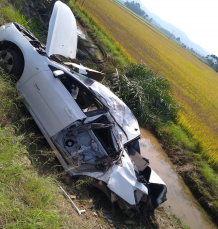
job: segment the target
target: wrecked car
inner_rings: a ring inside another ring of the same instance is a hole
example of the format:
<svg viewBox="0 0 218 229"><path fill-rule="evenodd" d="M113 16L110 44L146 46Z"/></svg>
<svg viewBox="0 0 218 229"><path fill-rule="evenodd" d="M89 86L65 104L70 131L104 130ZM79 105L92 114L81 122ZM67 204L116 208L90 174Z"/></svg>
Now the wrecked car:
<svg viewBox="0 0 218 229"><path fill-rule="evenodd" d="M0 29L0 61L4 63L8 72L17 80L16 87L27 108L50 145L65 170L72 176L84 175L94 178L94 185L101 189L108 196L112 203L117 203L125 212L138 210L140 205L146 211L152 211L166 200L167 187L160 177L149 167L149 161L141 156L139 147L140 131L138 122L128 107L106 87L100 83L104 74L74 63L61 61L54 55L60 55L72 59L76 58L77 42L77 28L74 16L70 8L58 0L55 4L49 24L48 38L45 46L30 32L22 26L16 23L4 24Z"/></svg>

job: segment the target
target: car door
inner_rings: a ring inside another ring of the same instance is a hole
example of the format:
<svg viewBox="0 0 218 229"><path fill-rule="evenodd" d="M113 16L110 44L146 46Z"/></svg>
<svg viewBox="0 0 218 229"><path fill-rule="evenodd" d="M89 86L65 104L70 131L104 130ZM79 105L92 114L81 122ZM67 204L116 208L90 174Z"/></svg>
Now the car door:
<svg viewBox="0 0 218 229"><path fill-rule="evenodd" d="M26 102L27 107L32 111L49 136L50 138L66 127L77 120L81 120L86 118L86 116L79 107L73 98L64 86L59 79L55 78L50 70L48 71L43 71L33 77L23 85L19 89L20 95L21 93Z"/></svg>

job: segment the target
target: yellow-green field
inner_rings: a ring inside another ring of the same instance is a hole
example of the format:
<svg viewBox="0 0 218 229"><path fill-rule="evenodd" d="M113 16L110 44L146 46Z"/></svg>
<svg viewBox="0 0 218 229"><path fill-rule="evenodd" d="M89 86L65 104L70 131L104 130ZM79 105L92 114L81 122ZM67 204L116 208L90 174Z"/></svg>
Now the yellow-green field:
<svg viewBox="0 0 218 229"><path fill-rule="evenodd" d="M162 73L173 85L175 97L184 109L180 114L180 121L193 132L195 137L201 141L209 160L218 166L218 74L194 56L171 40L168 39L156 30L143 21L138 19L114 2L110 0L88 0L82 5L98 24L106 30L115 40L119 42L136 61L146 63L149 67L154 68Z"/></svg>

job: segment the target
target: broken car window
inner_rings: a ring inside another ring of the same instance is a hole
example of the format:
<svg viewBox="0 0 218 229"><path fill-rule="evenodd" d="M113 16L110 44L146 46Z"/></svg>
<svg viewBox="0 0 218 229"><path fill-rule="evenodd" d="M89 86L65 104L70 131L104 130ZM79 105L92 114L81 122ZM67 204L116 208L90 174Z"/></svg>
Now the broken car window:
<svg viewBox="0 0 218 229"><path fill-rule="evenodd" d="M75 82L72 77L67 74L64 74L64 75L60 77L60 80L65 87L66 88L77 103L78 105L84 113L91 111L96 110L100 108L93 97L89 92L85 90L86 89L77 83L79 82ZM84 82L86 84L90 84L90 83L92 80L87 77L83 77L79 73L77 78L78 78Z"/></svg>

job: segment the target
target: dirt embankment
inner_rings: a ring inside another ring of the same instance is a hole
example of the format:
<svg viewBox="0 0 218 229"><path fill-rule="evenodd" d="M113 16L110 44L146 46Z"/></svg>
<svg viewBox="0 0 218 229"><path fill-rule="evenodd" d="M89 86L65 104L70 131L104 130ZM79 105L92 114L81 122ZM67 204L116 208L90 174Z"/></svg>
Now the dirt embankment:
<svg viewBox="0 0 218 229"><path fill-rule="evenodd" d="M216 215L214 215L213 206L211 199L204 195L200 190L198 186L200 185L204 185L204 189L207 189L208 194L209 193L213 193L212 187L208 186L209 187L205 187L205 183L204 183L200 181L204 180L203 176L198 172L198 168L194 165L192 160L189 159L191 158L187 156L184 151L177 151L171 150L173 151L168 151L168 156L172 162L176 167L176 170L183 179L184 181L200 204L212 217L211 217L215 224L218 225L218 219Z"/></svg>

